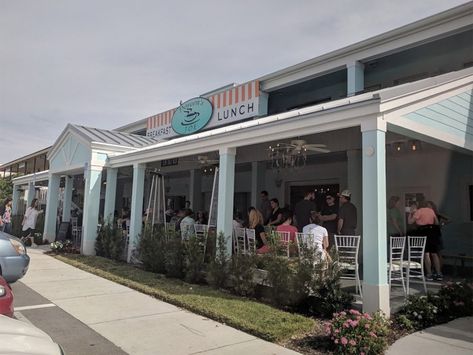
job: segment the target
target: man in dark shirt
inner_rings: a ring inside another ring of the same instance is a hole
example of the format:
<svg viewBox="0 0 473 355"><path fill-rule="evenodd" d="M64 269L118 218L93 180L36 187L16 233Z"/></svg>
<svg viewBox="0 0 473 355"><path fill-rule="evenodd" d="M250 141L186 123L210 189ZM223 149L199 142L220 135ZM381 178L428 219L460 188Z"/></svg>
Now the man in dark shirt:
<svg viewBox="0 0 473 355"><path fill-rule="evenodd" d="M313 190L308 190L305 194L304 199L300 201L296 204L294 213L295 219L295 223L294 223L297 227L299 232L302 232L303 227L311 223L310 220L311 212L316 211L316 206L314 202L315 194Z"/></svg>
<svg viewBox="0 0 473 355"><path fill-rule="evenodd" d="M266 190L262 190L260 194L261 199L260 206L260 212L262 213L263 217L263 223L265 226L268 222L272 212L270 201L268 197L268 193Z"/></svg>
<svg viewBox="0 0 473 355"><path fill-rule="evenodd" d="M351 198L351 192L348 190L344 190L340 195L340 201L339 218L337 228L337 234L342 235L355 235L355 230L357 226L357 211L355 206L350 202Z"/></svg>
<svg viewBox="0 0 473 355"><path fill-rule="evenodd" d="M333 236L337 231L337 227L338 209L335 203L335 196L327 192L326 197L326 206L323 207L321 213L319 217L322 222L323 220L323 227L327 229L329 236Z"/></svg>

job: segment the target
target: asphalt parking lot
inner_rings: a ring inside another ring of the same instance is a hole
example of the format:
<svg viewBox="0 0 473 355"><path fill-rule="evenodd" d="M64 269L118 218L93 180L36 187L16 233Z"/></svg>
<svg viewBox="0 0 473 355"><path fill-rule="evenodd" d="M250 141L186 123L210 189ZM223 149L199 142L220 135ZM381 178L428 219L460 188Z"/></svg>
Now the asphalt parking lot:
<svg viewBox="0 0 473 355"><path fill-rule="evenodd" d="M28 321L44 331L52 337L54 341L61 345L64 350L66 355L115 354L119 355L128 354L80 321L73 317L50 301L19 281L12 285L14 296L15 315L18 319Z"/></svg>

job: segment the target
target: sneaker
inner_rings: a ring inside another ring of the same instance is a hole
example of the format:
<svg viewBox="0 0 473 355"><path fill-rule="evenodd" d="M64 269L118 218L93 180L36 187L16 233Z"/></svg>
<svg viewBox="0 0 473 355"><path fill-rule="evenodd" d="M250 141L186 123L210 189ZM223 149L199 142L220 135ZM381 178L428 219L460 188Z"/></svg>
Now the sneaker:
<svg viewBox="0 0 473 355"><path fill-rule="evenodd" d="M425 277L426 281L433 281L434 279L432 274L427 275Z"/></svg>
<svg viewBox="0 0 473 355"><path fill-rule="evenodd" d="M434 276L434 280L437 281L443 281L443 275L441 274L437 274Z"/></svg>

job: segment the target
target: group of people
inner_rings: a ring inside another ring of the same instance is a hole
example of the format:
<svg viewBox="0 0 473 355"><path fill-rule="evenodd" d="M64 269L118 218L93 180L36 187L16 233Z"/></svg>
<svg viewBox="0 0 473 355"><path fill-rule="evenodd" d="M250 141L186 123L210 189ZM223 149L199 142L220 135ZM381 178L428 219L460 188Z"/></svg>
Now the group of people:
<svg viewBox="0 0 473 355"><path fill-rule="evenodd" d="M22 222L22 239L26 245L32 245L33 241L33 237L35 230L38 215L44 212L38 209L39 204L38 199L34 198L31 203L27 208L23 217ZM12 200L9 196L0 207L0 231L10 234L12 233Z"/></svg>
<svg viewBox="0 0 473 355"><path fill-rule="evenodd" d="M407 233L404 232L403 219L400 209L400 198L397 196L391 196L388 203L387 210L387 228L388 236L403 236L407 234L411 236L427 236L426 241L424 259L424 264L426 272L426 279L430 281L443 281L443 276L441 270L441 263L440 252L443 248L441 233L441 226L449 222L449 218L439 213L435 203L429 201L411 202L408 209L407 224L408 222Z"/></svg>
<svg viewBox="0 0 473 355"><path fill-rule="evenodd" d="M287 208L281 208L278 199L275 198L269 199L267 191L261 191L260 195L261 199L259 209L251 206L248 211L248 219L247 223L242 222L237 213L234 218L234 227L240 227L243 225L255 230L256 243L257 253L262 254L269 252L270 248L265 226L272 228L280 232L288 232L291 241L295 241L296 233L301 232L307 235L312 235L314 245L312 246L321 252L323 259L327 254L327 250L329 246L329 238L336 234L345 235L354 235L357 224L357 211L355 206L351 202L351 194L349 190L345 190L339 195L340 199L340 209L336 206L336 194L326 193L326 200L323 208L319 210L314 202L316 193L312 190L307 190L303 199L296 204L293 212Z"/></svg>

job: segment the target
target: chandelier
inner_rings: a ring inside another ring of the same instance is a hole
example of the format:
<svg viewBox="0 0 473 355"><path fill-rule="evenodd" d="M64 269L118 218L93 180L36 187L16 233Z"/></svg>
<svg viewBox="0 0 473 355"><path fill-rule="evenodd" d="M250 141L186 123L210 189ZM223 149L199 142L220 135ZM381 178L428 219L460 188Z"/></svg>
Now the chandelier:
<svg viewBox="0 0 473 355"><path fill-rule="evenodd" d="M276 170L287 168L297 169L305 166L307 158L307 149L303 147L300 149L294 149L293 145L285 143L278 143L275 145L270 145L268 148L268 156L271 162L272 168Z"/></svg>
<svg viewBox="0 0 473 355"><path fill-rule="evenodd" d="M328 153L330 151L325 144L315 143L309 143L302 139L294 139L289 142L285 142L277 143L268 147L269 158L272 164L272 168L277 170L287 168L297 169L306 165L308 151L322 153Z"/></svg>

